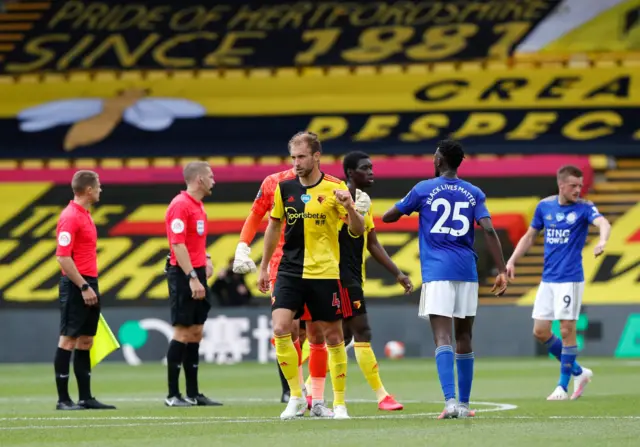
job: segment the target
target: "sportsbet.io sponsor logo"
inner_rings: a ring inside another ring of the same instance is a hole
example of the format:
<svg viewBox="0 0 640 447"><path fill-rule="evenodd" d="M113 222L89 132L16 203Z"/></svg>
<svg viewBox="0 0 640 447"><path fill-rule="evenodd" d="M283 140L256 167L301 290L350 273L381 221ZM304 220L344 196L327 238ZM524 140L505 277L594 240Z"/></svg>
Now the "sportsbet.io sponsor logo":
<svg viewBox="0 0 640 447"><path fill-rule="evenodd" d="M294 207L286 207L285 211L287 218L287 224L291 226L295 224L298 219L311 219L316 220L316 224L319 225L323 224L327 217L325 213L320 213L298 212Z"/></svg>

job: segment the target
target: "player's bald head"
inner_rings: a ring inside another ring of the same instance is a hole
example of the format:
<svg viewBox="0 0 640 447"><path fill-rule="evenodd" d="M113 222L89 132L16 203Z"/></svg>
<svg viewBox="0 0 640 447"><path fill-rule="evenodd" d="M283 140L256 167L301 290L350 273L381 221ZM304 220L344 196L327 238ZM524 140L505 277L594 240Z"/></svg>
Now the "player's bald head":
<svg viewBox="0 0 640 447"><path fill-rule="evenodd" d="M184 181L188 184L193 182L200 176L207 176L210 169L210 165L204 161L194 161L186 164L183 170Z"/></svg>

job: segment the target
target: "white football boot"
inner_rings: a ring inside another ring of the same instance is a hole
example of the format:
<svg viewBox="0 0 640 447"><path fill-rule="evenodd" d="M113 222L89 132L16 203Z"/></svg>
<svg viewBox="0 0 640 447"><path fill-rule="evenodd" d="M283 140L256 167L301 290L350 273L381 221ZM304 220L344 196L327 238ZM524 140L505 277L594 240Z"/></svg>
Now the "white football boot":
<svg viewBox="0 0 640 447"><path fill-rule="evenodd" d="M280 418L283 420L287 420L297 418L300 411L303 415L307 406L306 399L302 397L297 397L291 396L284 411L281 413Z"/></svg>

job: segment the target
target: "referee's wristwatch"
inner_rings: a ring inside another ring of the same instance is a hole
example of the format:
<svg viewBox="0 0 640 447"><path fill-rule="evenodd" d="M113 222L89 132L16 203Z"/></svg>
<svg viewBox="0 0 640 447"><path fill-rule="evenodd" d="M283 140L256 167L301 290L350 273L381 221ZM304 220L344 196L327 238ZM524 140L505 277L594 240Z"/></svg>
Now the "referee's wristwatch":
<svg viewBox="0 0 640 447"><path fill-rule="evenodd" d="M198 279L198 277L197 273L194 268L193 270L190 271L188 275L190 278L191 279Z"/></svg>
<svg viewBox="0 0 640 447"><path fill-rule="evenodd" d="M83 292L89 289L90 287L88 283L85 283L80 287Z"/></svg>

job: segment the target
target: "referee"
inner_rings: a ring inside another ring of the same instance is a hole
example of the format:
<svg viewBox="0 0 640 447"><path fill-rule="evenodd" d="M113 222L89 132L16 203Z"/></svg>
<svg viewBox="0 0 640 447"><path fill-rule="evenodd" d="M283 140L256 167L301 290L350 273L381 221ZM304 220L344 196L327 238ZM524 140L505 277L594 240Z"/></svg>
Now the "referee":
<svg viewBox="0 0 640 447"><path fill-rule="evenodd" d="M89 207L98 202L101 191L98 175L92 171L81 170L74 174L71 185L75 197L62 212L57 225L57 242L56 257L63 273L59 283L59 297L61 314L60 325L60 336L54 362L54 367L58 396L57 410L108 409L115 409L96 400L91 394L90 383L91 375L90 352L97 329L100 313L97 260L97 230L89 211ZM79 392L79 399L76 405L69 396L68 387L71 355L74 350L74 371Z"/></svg>
<svg viewBox="0 0 640 447"><path fill-rule="evenodd" d="M188 188L172 200L167 210L165 218L166 230L171 252L167 268L167 274L172 325L174 326L174 334L167 351L168 385L168 394L164 404L171 407L204 406L218 406L223 404L211 400L199 392L198 381L199 348L203 335L203 326L207 318L211 305L211 293L206 281L213 275L213 268L210 257L206 252L207 218L202 201L204 197L211 195L214 182L212 170L207 162L197 161L188 163L184 169L184 179ZM187 394L184 398L179 391L179 378L181 366L184 368Z"/></svg>

